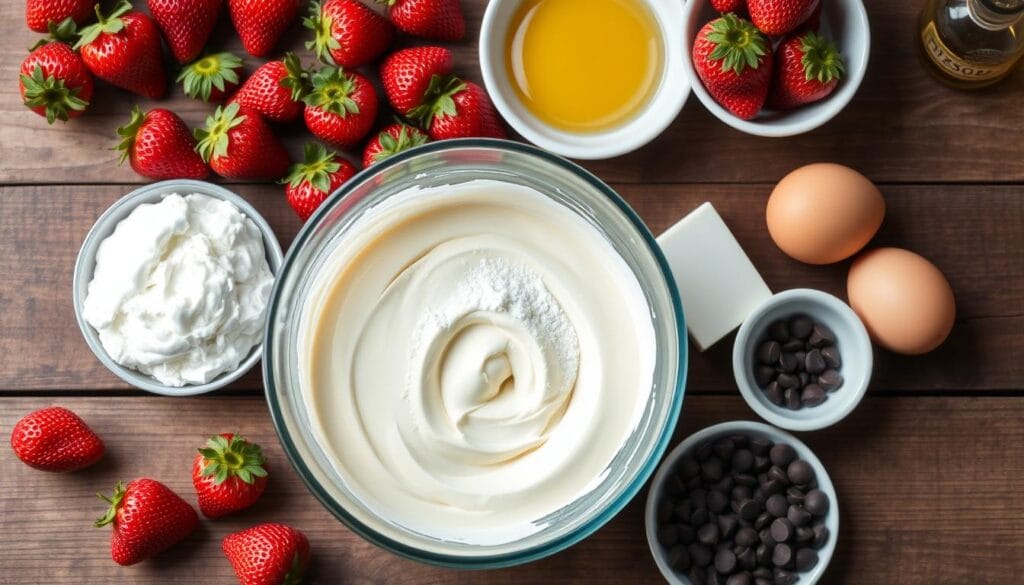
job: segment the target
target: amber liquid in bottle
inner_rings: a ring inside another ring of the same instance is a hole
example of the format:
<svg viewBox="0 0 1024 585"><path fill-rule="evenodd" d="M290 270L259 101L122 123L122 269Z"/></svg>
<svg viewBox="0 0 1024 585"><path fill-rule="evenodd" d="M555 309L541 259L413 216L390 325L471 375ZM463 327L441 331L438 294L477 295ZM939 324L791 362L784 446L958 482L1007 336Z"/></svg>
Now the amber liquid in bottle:
<svg viewBox="0 0 1024 585"><path fill-rule="evenodd" d="M926 68L942 82L960 89L974 89L992 85L1008 75L1024 53L1024 0L927 0L921 12L918 31L918 41Z"/></svg>

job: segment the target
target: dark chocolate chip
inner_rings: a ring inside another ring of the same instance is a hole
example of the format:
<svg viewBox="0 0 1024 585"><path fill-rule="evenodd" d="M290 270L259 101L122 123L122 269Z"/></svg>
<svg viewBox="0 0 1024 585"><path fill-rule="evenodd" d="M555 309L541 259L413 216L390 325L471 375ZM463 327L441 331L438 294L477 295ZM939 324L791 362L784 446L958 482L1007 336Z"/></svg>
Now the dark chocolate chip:
<svg viewBox="0 0 1024 585"><path fill-rule="evenodd" d="M804 387L801 393L801 400L805 406L812 407L817 406L824 402L827 398L826 391L819 385L811 382Z"/></svg>
<svg viewBox="0 0 1024 585"><path fill-rule="evenodd" d="M802 505L796 504L798 505L791 505L788 510L786 517L794 526L798 527L807 525L811 520L811 515Z"/></svg>
<svg viewBox="0 0 1024 585"><path fill-rule="evenodd" d="M768 479L761 488L764 494L770 497L772 495L784 493L788 482L788 475L786 480L782 481L774 479Z"/></svg>
<svg viewBox="0 0 1024 585"><path fill-rule="evenodd" d="M679 476L675 474L672 474L667 477L666 481L665 488L669 495L675 497L681 497L685 495L687 491L687 486Z"/></svg>
<svg viewBox="0 0 1024 585"><path fill-rule="evenodd" d="M719 515L717 521L721 537L728 539L732 538L736 532L739 525L739 520L735 515L730 514L726 515Z"/></svg>
<svg viewBox="0 0 1024 585"><path fill-rule="evenodd" d="M794 529L793 524L786 518L777 518L772 523L770 527L770 532L772 539L778 543L783 543L788 541L792 538Z"/></svg>
<svg viewBox="0 0 1024 585"><path fill-rule="evenodd" d="M724 472L724 468L722 460L716 456L712 456L705 460L701 464L701 469L702 477L711 481L717 481L722 478Z"/></svg>
<svg viewBox="0 0 1024 585"><path fill-rule="evenodd" d="M747 573L737 573L732 575L727 578L725 585L752 585L751 576Z"/></svg>
<svg viewBox="0 0 1024 585"><path fill-rule="evenodd" d="M661 525L657 531L657 538L659 543L666 548L673 546L678 543L678 533L676 525Z"/></svg>
<svg viewBox="0 0 1024 585"><path fill-rule="evenodd" d="M752 471L756 473L761 473L768 470L771 464L770 460L767 456L763 455L755 455L754 464Z"/></svg>
<svg viewBox="0 0 1024 585"><path fill-rule="evenodd" d="M798 581L799 577L798 575L783 569L776 569L774 573L774 585L793 585Z"/></svg>
<svg viewBox="0 0 1024 585"><path fill-rule="evenodd" d="M703 461L707 459L713 455L713 446L709 441L698 446L695 452L697 461Z"/></svg>
<svg viewBox="0 0 1024 585"><path fill-rule="evenodd" d="M691 565L690 557L686 546L680 544L675 546L668 550L666 557L669 565L675 570L680 571L684 571L689 569Z"/></svg>
<svg viewBox="0 0 1024 585"><path fill-rule="evenodd" d="M753 497L753 493L749 486L743 485L736 485L731 491L731 499L734 501L742 501Z"/></svg>
<svg viewBox="0 0 1024 585"><path fill-rule="evenodd" d="M736 544L747 547L752 547L759 543L759 538L756 530L750 527L742 527L736 532L735 539Z"/></svg>
<svg viewBox="0 0 1024 585"><path fill-rule="evenodd" d="M753 585L774 585L774 581L769 578L761 578L759 577L754 579Z"/></svg>
<svg viewBox="0 0 1024 585"><path fill-rule="evenodd" d="M731 458L731 467L734 472L744 473L748 471L753 467L754 457L750 451L746 449L739 449L734 452Z"/></svg>
<svg viewBox="0 0 1024 585"><path fill-rule="evenodd" d="M773 464L780 467L784 467L788 465L797 458L797 454L793 447L784 443L778 443L772 447L769 453L770 458Z"/></svg>
<svg viewBox="0 0 1024 585"><path fill-rule="evenodd" d="M755 549L755 554L758 564L764 567L770 565L771 559L771 547L766 544L761 544Z"/></svg>
<svg viewBox="0 0 1024 585"><path fill-rule="evenodd" d="M795 484L800 485L806 485L813 477L814 473L812 467L805 460L799 459L790 464L787 469L787 474L790 481Z"/></svg>
<svg viewBox="0 0 1024 585"><path fill-rule="evenodd" d="M766 502L766 509L769 514L776 518L784 517L788 510L789 504L784 495L780 494L773 494Z"/></svg>
<svg viewBox="0 0 1024 585"><path fill-rule="evenodd" d="M680 521L689 519L692 513L692 507L689 498L687 498L677 502L674 506L672 512L673 517Z"/></svg>
<svg viewBox="0 0 1024 585"><path fill-rule="evenodd" d="M707 570L701 567L692 567L688 575L691 582L695 585L708 585L707 580ZM691 561L692 559L692 553L691 555Z"/></svg>
<svg viewBox="0 0 1024 585"><path fill-rule="evenodd" d="M837 347L832 345L821 348L821 353L828 367L834 369L840 368L842 364L841 356Z"/></svg>
<svg viewBox="0 0 1024 585"><path fill-rule="evenodd" d="M837 370L833 369L827 369L819 375L817 381L818 385L828 392L834 391L842 385L843 379Z"/></svg>
<svg viewBox="0 0 1024 585"><path fill-rule="evenodd" d="M705 545L696 542L689 545L687 549L691 558L692 564L698 567L706 567L710 564L712 557L711 549Z"/></svg>
<svg viewBox="0 0 1024 585"><path fill-rule="evenodd" d="M691 490L688 497L692 507L694 510L706 508L707 504L706 498L707 494L706 490L702 489Z"/></svg>
<svg viewBox="0 0 1024 585"><path fill-rule="evenodd" d="M788 484L789 480L787 472L781 467L777 465L773 465L767 473L767 480L774 480Z"/></svg>
<svg viewBox="0 0 1024 585"><path fill-rule="evenodd" d="M780 342L772 340L768 340L761 343L757 348L755 352L755 357L759 363L768 366L772 366L778 362L782 350Z"/></svg>
<svg viewBox="0 0 1024 585"><path fill-rule="evenodd" d="M789 389L798 388L800 385L800 380L798 375L787 373L781 373L775 381L777 382L780 388L784 391Z"/></svg>
<svg viewBox="0 0 1024 585"><path fill-rule="evenodd" d="M695 538L695 530L690 524L678 524L677 527L678 535L678 539L681 544L687 545L693 542Z"/></svg>
<svg viewBox="0 0 1024 585"><path fill-rule="evenodd" d="M756 579L772 579L772 571L770 567L762 566L757 568L752 571L752 576ZM760 564L766 564L764 563L759 563Z"/></svg>
<svg viewBox="0 0 1024 585"><path fill-rule="evenodd" d="M737 448L747 448L749 440L749 436L742 434L736 434L729 437Z"/></svg>
<svg viewBox="0 0 1024 585"><path fill-rule="evenodd" d="M758 516L758 518L754 521L753 526L756 530L761 531L767 529L770 525L773 520L772 516L766 512Z"/></svg>
<svg viewBox="0 0 1024 585"><path fill-rule="evenodd" d="M733 479L735 480L736 484L748 487L752 487L757 485L757 481L756 477L750 474L734 474Z"/></svg>
<svg viewBox="0 0 1024 585"><path fill-rule="evenodd" d="M784 403L783 391L777 381L771 381L764 390L766 398L773 404L777 406L782 406Z"/></svg>
<svg viewBox="0 0 1024 585"><path fill-rule="evenodd" d="M733 453L735 452L735 446L733 442L730 438L723 438L714 443L714 447L715 452L722 461L730 461Z"/></svg>
<svg viewBox="0 0 1024 585"><path fill-rule="evenodd" d="M707 585L725 585L725 577L720 574L716 571L712 570L713 571L709 571Z"/></svg>
<svg viewBox="0 0 1024 585"><path fill-rule="evenodd" d="M708 522L699 527L697 534L697 540L702 544L712 546L719 542L720 534L718 524Z"/></svg>
<svg viewBox="0 0 1024 585"><path fill-rule="evenodd" d="M799 410L802 406L799 389L794 388L790 388L784 391L784 401L787 408L794 410Z"/></svg>
<svg viewBox="0 0 1024 585"><path fill-rule="evenodd" d="M814 532L814 537L812 541L812 546L816 549L820 549L828 542L830 534L828 529L822 522L814 525L812 529Z"/></svg>
<svg viewBox="0 0 1024 585"><path fill-rule="evenodd" d="M730 574L736 569L737 559L733 551L726 549L717 552L714 559L714 564L715 570L722 574Z"/></svg>
<svg viewBox="0 0 1024 585"><path fill-rule="evenodd" d="M791 339L790 341L783 343L782 348L784 352L793 353L796 351L805 349L805 342L795 339Z"/></svg>
<svg viewBox="0 0 1024 585"><path fill-rule="evenodd" d="M805 341L810 335L814 325L814 323L810 318L805 315L796 315L789 320L789 331L792 336Z"/></svg>
<svg viewBox="0 0 1024 585"><path fill-rule="evenodd" d="M814 533L813 528L806 526L801 526L796 529L795 540L799 543L803 544L812 541L814 537Z"/></svg>
<svg viewBox="0 0 1024 585"><path fill-rule="evenodd" d="M770 550L777 543L771 535L770 528L765 528L759 532L759 538L763 545L767 546Z"/></svg>
<svg viewBox="0 0 1024 585"><path fill-rule="evenodd" d="M829 505L829 500L827 495L819 489L813 489L806 494L804 502L805 507L808 512L816 516L823 516L828 511Z"/></svg>
<svg viewBox="0 0 1024 585"><path fill-rule="evenodd" d="M810 345L817 348L829 345L835 345L836 339L832 331L826 326L820 323L816 323L813 327L810 335L807 340Z"/></svg>
<svg viewBox="0 0 1024 585"><path fill-rule="evenodd" d="M722 491L713 490L707 494L707 504L710 511L716 513L720 513L725 510L729 503L729 498Z"/></svg>
<svg viewBox="0 0 1024 585"><path fill-rule="evenodd" d="M778 365L782 372L789 373L797 372L799 367L801 366L800 361L793 353L785 352L781 354Z"/></svg>
<svg viewBox="0 0 1024 585"><path fill-rule="evenodd" d="M678 468L679 474L685 481L698 475L700 471L700 467L699 464L694 457L686 456L681 459Z"/></svg>
<svg viewBox="0 0 1024 585"><path fill-rule="evenodd" d="M773 549L772 556L772 563L778 567L787 567L793 560L793 550L791 546L785 543L777 543Z"/></svg>
<svg viewBox="0 0 1024 585"><path fill-rule="evenodd" d="M749 440L749 447L755 456L766 455L773 445L772 441L768 439L758 437L754 437Z"/></svg>
<svg viewBox="0 0 1024 585"><path fill-rule="evenodd" d="M826 362L820 350L816 348L806 353L804 360L804 370L809 373L817 375L823 372L826 368Z"/></svg>
<svg viewBox="0 0 1024 585"><path fill-rule="evenodd" d="M811 569L818 563L818 555L812 548L801 548L797 550L795 557L795 565L797 570L804 571Z"/></svg>
<svg viewBox="0 0 1024 585"><path fill-rule="evenodd" d="M701 526L705 524L710 520L709 511L705 508L699 508L694 510L694 511L690 518L690 524L693 526Z"/></svg>
<svg viewBox="0 0 1024 585"><path fill-rule="evenodd" d="M713 485L714 489L720 491L724 493L728 493L735 486L735 481L731 475L726 474L718 481Z"/></svg>
<svg viewBox="0 0 1024 585"><path fill-rule="evenodd" d="M802 388L811 382L811 375L805 372L801 372L797 375L800 381L800 388Z"/></svg>
<svg viewBox="0 0 1024 585"><path fill-rule="evenodd" d="M667 499L662 499L658 501L656 512L656 517L659 524L666 523L672 518L673 512L673 505L671 501Z"/></svg>
<svg viewBox="0 0 1024 585"><path fill-rule="evenodd" d="M791 486L786 490L786 494L787 500L790 504L802 504L805 499L805 495L804 491L800 488L796 486Z"/></svg>
<svg viewBox="0 0 1024 585"><path fill-rule="evenodd" d="M767 331L769 337L774 340L783 343L789 341L790 335L788 324L785 321L779 320L769 324Z"/></svg>
<svg viewBox="0 0 1024 585"><path fill-rule="evenodd" d="M737 512L742 520L752 522L758 518L762 511L762 505L755 500L749 499L741 503L738 508Z"/></svg>

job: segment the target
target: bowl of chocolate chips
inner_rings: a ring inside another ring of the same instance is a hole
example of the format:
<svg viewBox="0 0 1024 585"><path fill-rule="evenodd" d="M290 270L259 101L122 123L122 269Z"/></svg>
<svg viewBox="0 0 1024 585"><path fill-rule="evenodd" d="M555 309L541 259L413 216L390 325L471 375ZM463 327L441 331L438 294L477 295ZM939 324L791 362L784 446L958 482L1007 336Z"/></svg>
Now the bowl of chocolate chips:
<svg viewBox="0 0 1024 585"><path fill-rule="evenodd" d="M864 396L870 380L873 364L872 346L866 329L854 311L845 303L832 295L812 289L792 289L774 295L751 313L738 330L733 351L733 370L739 390L750 407L767 422L789 430L802 431L821 429L836 423L852 412Z"/></svg>
<svg viewBox="0 0 1024 585"><path fill-rule="evenodd" d="M688 437L666 457L652 481L646 505L646 532L649 546L658 568L669 583L680 585L813 585L821 578L834 552L839 526L839 513L834 487L822 463L804 443L785 432L765 424L746 421L732 421L708 427Z"/></svg>

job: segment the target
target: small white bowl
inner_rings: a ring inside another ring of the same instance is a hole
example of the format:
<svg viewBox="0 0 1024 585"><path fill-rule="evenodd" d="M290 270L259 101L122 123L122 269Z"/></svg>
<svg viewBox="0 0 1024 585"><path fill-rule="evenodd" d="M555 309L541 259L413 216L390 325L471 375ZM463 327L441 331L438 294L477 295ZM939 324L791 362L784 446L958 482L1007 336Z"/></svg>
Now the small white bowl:
<svg viewBox="0 0 1024 585"><path fill-rule="evenodd" d="M751 421L730 421L707 427L687 437L664 458L651 483L645 509L645 530L650 551L661 573L671 585L693 585L692 581L684 575L673 570L667 559L667 552L657 539L657 510L659 502L666 497L666 478L675 471L680 459L695 450L698 445L734 435L743 435L770 440L775 443L785 443L793 447L799 458L808 462L813 468L818 487L829 499L829 508L824 518L824 523L829 532L829 538L825 545L818 551L819 561L810 571L795 571L799 576L798 585L813 585L821 579L834 553L839 532L839 508L836 492L825 467L808 446L790 434L765 424Z"/></svg>
<svg viewBox="0 0 1024 585"><path fill-rule="evenodd" d="M825 428L841 420L856 408L866 393L873 367L872 345L862 322L848 305L832 295L814 289L792 289L774 295L754 310L741 326L735 340L732 359L735 379L741 394L751 408L766 421L783 428L796 431L807 431ZM843 378L843 385L828 394L827 399L819 405L793 410L772 404L754 380L753 369L757 345L765 339L768 326L776 320L788 318L798 314L804 314L828 327L834 333L842 362L839 371Z"/></svg>
<svg viewBox="0 0 1024 585"><path fill-rule="evenodd" d="M688 77L693 79L692 88L699 101L719 119L734 128L749 134L768 137L783 137L801 134L817 128L832 119L850 102L864 78L869 58L871 40L869 22L863 2L859 0L823 0L821 32L836 44L845 62L846 73L833 94L823 100L788 111L763 111L751 120L744 120L730 113L712 98L697 75L692 59L693 44L698 32L704 25L718 16L708 0L689 0L683 10L683 66Z"/></svg>
<svg viewBox="0 0 1024 585"><path fill-rule="evenodd" d="M510 80L510 73L507 69L505 55L506 38L511 21L524 0L491 0L488 4L482 21L479 43L479 59L485 86L496 108L513 129L529 141L551 152L575 159L601 159L614 157L636 150L658 136L678 115L689 93L689 75L685 72L681 57L684 52L681 30L683 14L683 0L643 0L649 7L659 27L665 52L661 77L659 86L641 111L620 126L603 131L588 133L574 133L555 128L533 115L519 99Z"/></svg>
<svg viewBox="0 0 1024 585"><path fill-rule="evenodd" d="M83 317L83 308L95 267L95 257L101 242L111 235L119 222L124 219L140 204L160 202L165 196L175 193L183 194L199 193L231 202L256 224L262 235L270 271L276 276L283 258L282 249L270 226L254 207L238 195L218 185L202 181L182 179L174 179L150 184L132 191L111 205L99 218L86 236L76 261L73 280L73 297L76 319L87 344L99 360L112 372L124 381L138 388L152 393L170 396L190 396L209 392L222 388L241 377L260 360L262 353L262 342L254 346L247 358L234 370L223 373L206 384L175 387L162 384L150 376L118 364L106 352L95 329Z"/></svg>

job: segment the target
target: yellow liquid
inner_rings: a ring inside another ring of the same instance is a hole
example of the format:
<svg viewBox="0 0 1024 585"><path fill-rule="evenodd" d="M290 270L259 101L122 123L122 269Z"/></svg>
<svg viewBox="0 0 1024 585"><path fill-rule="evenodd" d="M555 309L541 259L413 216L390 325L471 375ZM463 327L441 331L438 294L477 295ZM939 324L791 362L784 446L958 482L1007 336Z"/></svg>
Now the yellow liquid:
<svg viewBox="0 0 1024 585"><path fill-rule="evenodd" d="M646 104L656 89L660 78L664 50L658 26L643 0L525 0L513 19L506 41L506 65L520 99L532 113L547 124L572 132L593 132L615 127L625 122Z"/></svg>

